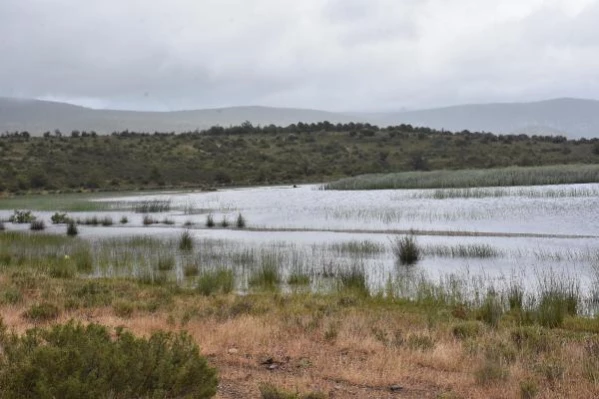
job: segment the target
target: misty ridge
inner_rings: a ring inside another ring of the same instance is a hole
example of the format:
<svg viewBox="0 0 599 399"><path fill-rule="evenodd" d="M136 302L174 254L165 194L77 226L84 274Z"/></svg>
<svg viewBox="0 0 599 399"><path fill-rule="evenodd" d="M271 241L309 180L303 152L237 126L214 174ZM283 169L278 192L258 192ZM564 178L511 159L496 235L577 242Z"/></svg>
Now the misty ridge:
<svg viewBox="0 0 599 399"><path fill-rule="evenodd" d="M142 132L173 132L177 133L207 129L213 126L233 126L248 121L255 125L272 125L285 126L296 123L314 123L326 121L333 123L369 123L381 126L408 124L440 130L459 131L467 130L503 134L560 135L573 139L599 137L599 101L567 98L525 103L507 103L471 104L422 110L389 112L329 112L320 110L255 106L244 106L210 109L159 112L93 109L64 103L29 99L0 98L0 132L26 131L35 136L57 129L67 134L74 130L94 131L100 134L109 134L115 131L128 130Z"/></svg>

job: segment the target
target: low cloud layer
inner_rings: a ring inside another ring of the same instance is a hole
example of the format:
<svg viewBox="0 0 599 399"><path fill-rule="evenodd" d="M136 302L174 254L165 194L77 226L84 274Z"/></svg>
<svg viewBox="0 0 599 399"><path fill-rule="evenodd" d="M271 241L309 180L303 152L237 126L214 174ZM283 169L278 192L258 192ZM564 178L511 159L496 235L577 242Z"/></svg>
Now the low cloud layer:
<svg viewBox="0 0 599 399"><path fill-rule="evenodd" d="M92 0L1 0L0 5L0 96L29 97L66 101L101 108L165 110L244 105L265 105L335 110L395 110L403 107L420 108L475 102L524 101L556 97L599 98L599 1L587 0L217 0Z"/></svg>

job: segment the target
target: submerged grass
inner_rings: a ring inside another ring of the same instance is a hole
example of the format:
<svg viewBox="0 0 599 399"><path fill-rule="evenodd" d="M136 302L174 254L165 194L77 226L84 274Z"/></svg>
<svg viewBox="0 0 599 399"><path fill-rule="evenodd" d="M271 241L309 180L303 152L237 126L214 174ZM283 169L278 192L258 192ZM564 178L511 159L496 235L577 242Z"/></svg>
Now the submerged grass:
<svg viewBox="0 0 599 399"><path fill-rule="evenodd" d="M323 188L329 190L361 190L384 189L416 189L439 188L464 188L547 185L585 183L599 183L599 165L554 165L552 166L528 167L514 167L491 169L463 170L450 171L446 170L427 172L408 172L389 174L373 174L344 179L324 185Z"/></svg>

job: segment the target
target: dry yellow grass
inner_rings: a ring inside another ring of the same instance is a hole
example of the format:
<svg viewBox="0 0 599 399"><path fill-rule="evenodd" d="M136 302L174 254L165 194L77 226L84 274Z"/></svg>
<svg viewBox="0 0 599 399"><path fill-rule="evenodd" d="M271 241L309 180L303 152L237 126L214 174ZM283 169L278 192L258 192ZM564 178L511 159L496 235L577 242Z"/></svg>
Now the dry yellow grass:
<svg viewBox="0 0 599 399"><path fill-rule="evenodd" d="M0 305L0 313L5 325L19 333L37 325L23 317L23 313L35 302L50 301L63 309L59 317L49 323L61 323L73 319L86 323L93 322L114 327L122 325L136 334L147 336L158 330L188 331L200 346L202 351L219 370L221 381L217 398L259 398L259 383L268 382L291 391L306 392L322 392L329 398L520 398L522 381L529 381L537 391L535 398L599 398L599 386L586 378L584 364L588 355L585 342L594 338L593 334L571 337L567 331L556 333L550 349L537 351L517 348L511 336L512 326L501 327L496 330L483 325L479 334L469 338L457 339L452 332L452 326L462 322L445 313L435 319L437 311L357 299L352 305L342 305L336 297L263 293L240 298L233 295L209 297L186 294L174 294L170 304L151 311L136 307L129 317L118 317L112 306L81 307L65 311L66 280L51 279L44 286L24 291L23 301L15 305ZM141 302L153 299L153 290L140 287L133 295ZM480 372L489 362L507 373L502 377L494 377L492 367L487 375ZM391 392L390 386L396 384L404 388L398 393ZM10 282L4 276L0 281Z"/></svg>

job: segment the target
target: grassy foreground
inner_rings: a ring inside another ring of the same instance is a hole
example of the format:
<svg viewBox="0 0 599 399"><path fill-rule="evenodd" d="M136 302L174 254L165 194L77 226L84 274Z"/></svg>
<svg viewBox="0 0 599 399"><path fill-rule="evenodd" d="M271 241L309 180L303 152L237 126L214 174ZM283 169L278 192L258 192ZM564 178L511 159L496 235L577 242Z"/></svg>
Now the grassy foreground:
<svg viewBox="0 0 599 399"><path fill-rule="evenodd" d="M388 189L417 189L499 187L549 185L588 183L599 183L599 165L550 165L552 166L528 167L514 167L490 169L466 170L451 171L447 170L424 172L407 172L401 173L364 175L340 180L325 185L324 189L337 190L365 190Z"/></svg>
<svg viewBox="0 0 599 399"><path fill-rule="evenodd" d="M139 337L148 337L157 332L187 332L218 372L220 381L216 398L310 398L345 397L383 398L393 397L392 388L409 398L518 398L597 397L599 390L599 319L576 316L576 297L541 296L534 308L525 307L522 295L516 290L508 295L505 306L498 294L489 293L478 303L450 300L434 293L435 287L423 285L412 299L386 295L369 295L360 274L344 275L338 289L327 293L315 293L299 288L283 294L277 287L276 270L263 269L259 284L246 295L237 295L231 291L233 277L224 273L197 276L197 287L184 288L167 281L134 280L129 278L93 279L84 272L59 273L60 267L69 268L69 263L50 259L51 268L40 257L48 254L34 249L21 258L20 252L3 252L0 261L0 314L7 328L21 334L31 327L48 327L74 320L85 324L94 323L111 328L122 327ZM63 248L65 237L26 235L35 243Z"/></svg>

